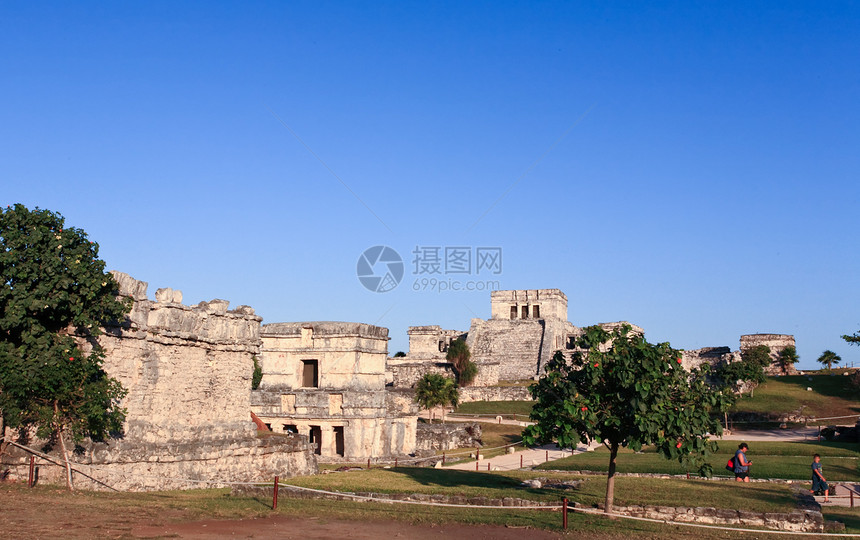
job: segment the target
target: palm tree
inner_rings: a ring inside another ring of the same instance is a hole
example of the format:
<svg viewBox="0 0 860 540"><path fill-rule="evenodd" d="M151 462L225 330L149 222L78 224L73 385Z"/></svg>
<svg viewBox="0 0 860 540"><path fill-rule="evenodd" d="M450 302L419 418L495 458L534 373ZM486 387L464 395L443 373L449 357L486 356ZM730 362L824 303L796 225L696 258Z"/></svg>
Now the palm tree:
<svg viewBox="0 0 860 540"><path fill-rule="evenodd" d="M831 369L833 364L837 364L841 361L841 357L833 351L829 350L825 350L817 360L820 363L826 366L829 372Z"/></svg>
<svg viewBox="0 0 860 540"><path fill-rule="evenodd" d="M432 409L436 407L449 405L456 406L459 400L459 395L457 387L452 379L444 377L437 373L427 373L417 382L415 399L421 407L426 409L430 412L432 424L433 414ZM444 424L444 408L443 410L442 420Z"/></svg>
<svg viewBox="0 0 860 540"><path fill-rule="evenodd" d="M779 364L783 372L788 372L792 365L796 363L799 359L799 355L798 355L795 347L790 345L785 347L784 349L779 352L778 357Z"/></svg>

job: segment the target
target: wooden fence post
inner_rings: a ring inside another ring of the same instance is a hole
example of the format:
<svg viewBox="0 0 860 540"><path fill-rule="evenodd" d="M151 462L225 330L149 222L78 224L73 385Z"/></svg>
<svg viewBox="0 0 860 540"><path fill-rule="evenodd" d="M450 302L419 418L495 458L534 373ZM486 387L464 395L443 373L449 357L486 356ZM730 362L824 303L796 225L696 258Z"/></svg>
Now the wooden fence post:
<svg viewBox="0 0 860 540"><path fill-rule="evenodd" d="M563 529L567 530L568 526L568 500L567 498L563 498Z"/></svg>
<svg viewBox="0 0 860 540"><path fill-rule="evenodd" d="M273 499L272 509L275 510L277 509L278 500L279 482L279 477L275 476L274 484Z"/></svg>
<svg viewBox="0 0 860 540"><path fill-rule="evenodd" d="M31 455L30 458L29 470L28 483L28 487L31 488L34 486L35 480L35 456Z"/></svg>

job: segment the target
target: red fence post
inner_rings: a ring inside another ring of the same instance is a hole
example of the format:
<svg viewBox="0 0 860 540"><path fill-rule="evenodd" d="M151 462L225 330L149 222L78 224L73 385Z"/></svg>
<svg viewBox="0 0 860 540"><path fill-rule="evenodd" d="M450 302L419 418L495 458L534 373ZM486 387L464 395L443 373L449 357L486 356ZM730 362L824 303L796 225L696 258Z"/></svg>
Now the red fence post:
<svg viewBox="0 0 860 540"><path fill-rule="evenodd" d="M548 462L548 449L546 452L546 462Z"/></svg>
<svg viewBox="0 0 860 540"><path fill-rule="evenodd" d="M523 454L521 454L520 457L520 468L523 468Z"/></svg>
<svg viewBox="0 0 860 540"><path fill-rule="evenodd" d="M446 461L446 455L443 451L442 462L442 464L445 465Z"/></svg>
<svg viewBox="0 0 860 540"><path fill-rule="evenodd" d="M479 460L480 458L480 452L479 448L476 448L476 460Z"/></svg>
<svg viewBox="0 0 860 540"><path fill-rule="evenodd" d="M563 498L563 529L567 529L568 525L568 500L567 498Z"/></svg>
<svg viewBox="0 0 860 540"><path fill-rule="evenodd" d="M28 487L31 488L34 486L35 480L35 456L31 455L30 458L29 472L28 481Z"/></svg>
<svg viewBox="0 0 860 540"><path fill-rule="evenodd" d="M479 461L476 460L476 471L480 470L479 469Z"/></svg>
<svg viewBox="0 0 860 540"><path fill-rule="evenodd" d="M368 458L367 463L367 468L370 469L371 467L371 460L372 459Z"/></svg>
<svg viewBox="0 0 860 540"><path fill-rule="evenodd" d="M490 471L491 471L491 465L489 461L488 460L487 466L487 470Z"/></svg>
<svg viewBox="0 0 860 540"><path fill-rule="evenodd" d="M394 467L397 468L398 466L398 458L395 458L395 462Z"/></svg>
<svg viewBox="0 0 860 540"><path fill-rule="evenodd" d="M272 509L275 510L277 509L278 500L279 482L279 477L275 476L274 484L273 499Z"/></svg>
<svg viewBox="0 0 860 540"><path fill-rule="evenodd" d="M850 489L849 488L850 500L850 508L854 508L854 491Z"/></svg>

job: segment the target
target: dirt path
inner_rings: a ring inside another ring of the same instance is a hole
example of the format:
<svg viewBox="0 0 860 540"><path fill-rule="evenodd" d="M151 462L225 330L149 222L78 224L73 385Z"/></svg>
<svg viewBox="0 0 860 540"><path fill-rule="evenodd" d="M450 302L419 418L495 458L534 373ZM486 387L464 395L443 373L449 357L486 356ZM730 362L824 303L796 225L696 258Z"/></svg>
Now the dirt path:
<svg viewBox="0 0 860 540"><path fill-rule="evenodd" d="M279 516L242 520L211 520L156 526L143 526L132 529L132 535L139 538L166 537L179 537L188 539L241 538L291 539L312 540L337 539L365 540L388 539L433 540L444 539L483 540L521 540L525 535L531 540L558 539L559 535L541 530L492 526L474 526L454 524L438 525L414 525L392 521L348 521L313 518L303 519Z"/></svg>

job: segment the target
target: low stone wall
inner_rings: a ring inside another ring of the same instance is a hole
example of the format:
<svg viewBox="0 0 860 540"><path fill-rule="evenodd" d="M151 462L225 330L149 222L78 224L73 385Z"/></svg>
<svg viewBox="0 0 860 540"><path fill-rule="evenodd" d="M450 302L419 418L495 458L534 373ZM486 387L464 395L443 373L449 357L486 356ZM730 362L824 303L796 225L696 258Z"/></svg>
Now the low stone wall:
<svg viewBox="0 0 860 540"><path fill-rule="evenodd" d="M416 447L416 452L421 453L434 452L440 450L448 450L461 448L481 446L482 429L480 423L466 423L458 422L449 424L425 424L421 423L417 424Z"/></svg>
<svg viewBox="0 0 860 540"><path fill-rule="evenodd" d="M613 506L613 513L672 522L713 524L717 525L765 527L769 529L798 532L824 532L824 520L821 512L810 510L800 510L787 513L765 513L707 507L687 507L645 506L633 505L629 506Z"/></svg>
<svg viewBox="0 0 860 540"><path fill-rule="evenodd" d="M396 388L413 388L424 375L431 373L439 374L445 377L454 378L453 368L452 364L447 362L427 361L410 363L390 364L387 367L387 371L391 373L393 377L393 386Z"/></svg>
<svg viewBox="0 0 860 540"><path fill-rule="evenodd" d="M506 387L500 386L486 387L470 386L459 389L460 402L463 403L479 401L529 401L533 399L527 387L519 386L514 386Z"/></svg>
<svg viewBox="0 0 860 540"><path fill-rule="evenodd" d="M275 437L174 444L144 444L116 441L109 446L101 443L87 445L83 454L72 454L73 479L76 487L95 490L147 491L212 487L225 487L230 482L263 482L272 480L275 475L285 477L316 474L318 470L317 459L306 437L297 435L293 437ZM27 482L30 454L26 451L10 446L0 465L0 471L8 471L8 480ZM56 453L48 454L56 463L40 457L35 458L39 484L61 484L65 482L65 469L61 466L62 458Z"/></svg>

